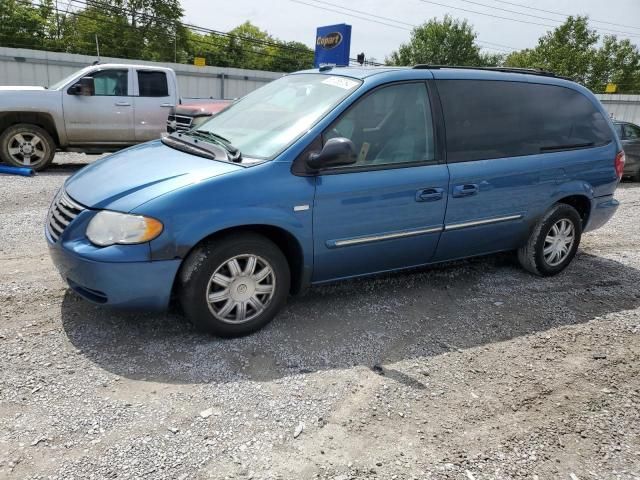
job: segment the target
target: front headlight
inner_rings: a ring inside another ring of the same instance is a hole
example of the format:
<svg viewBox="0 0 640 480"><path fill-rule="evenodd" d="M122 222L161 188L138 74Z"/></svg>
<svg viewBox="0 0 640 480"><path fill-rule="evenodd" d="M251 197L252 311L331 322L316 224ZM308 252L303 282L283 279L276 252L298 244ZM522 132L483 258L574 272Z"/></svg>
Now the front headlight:
<svg viewBox="0 0 640 480"><path fill-rule="evenodd" d="M157 237L163 231L163 224L159 221L155 219L138 215L125 214L111 211L99 211L92 219L89 223L86 233L90 241L96 245L101 246L108 246L116 244L135 244L147 242Z"/></svg>

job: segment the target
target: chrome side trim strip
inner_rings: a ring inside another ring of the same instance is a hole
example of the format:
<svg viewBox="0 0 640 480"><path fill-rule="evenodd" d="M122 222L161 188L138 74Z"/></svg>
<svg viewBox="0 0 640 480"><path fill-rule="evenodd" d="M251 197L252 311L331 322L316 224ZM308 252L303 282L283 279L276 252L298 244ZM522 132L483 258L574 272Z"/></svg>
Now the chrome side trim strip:
<svg viewBox="0 0 640 480"><path fill-rule="evenodd" d="M333 242L328 242L330 247L341 247L361 244L386 240L402 238L420 235L423 234L436 233L440 232L444 229L440 226L438 227L434 227L408 231L391 233L364 237L353 238L341 240L337 240Z"/></svg>
<svg viewBox="0 0 640 480"><path fill-rule="evenodd" d="M445 231L460 229L465 228L490 224L516 220L523 218L522 213L517 215L513 215L501 217L497 217L486 219L481 220L450 224L445 226Z"/></svg>

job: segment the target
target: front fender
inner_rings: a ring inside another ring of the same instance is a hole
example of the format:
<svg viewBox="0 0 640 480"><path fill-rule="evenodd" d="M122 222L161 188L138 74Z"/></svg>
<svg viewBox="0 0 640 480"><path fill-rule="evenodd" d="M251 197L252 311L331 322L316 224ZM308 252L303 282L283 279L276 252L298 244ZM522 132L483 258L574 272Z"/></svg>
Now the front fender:
<svg viewBox="0 0 640 480"><path fill-rule="evenodd" d="M210 236L225 230L255 226L278 228L292 236L298 243L303 255L303 264L311 267L313 259L312 222L312 209L316 178L293 176L287 162L270 162L263 164L184 187L157 198L137 208L133 212L158 218L165 226L163 233L151 243L151 255L153 260L185 258L194 246Z"/></svg>

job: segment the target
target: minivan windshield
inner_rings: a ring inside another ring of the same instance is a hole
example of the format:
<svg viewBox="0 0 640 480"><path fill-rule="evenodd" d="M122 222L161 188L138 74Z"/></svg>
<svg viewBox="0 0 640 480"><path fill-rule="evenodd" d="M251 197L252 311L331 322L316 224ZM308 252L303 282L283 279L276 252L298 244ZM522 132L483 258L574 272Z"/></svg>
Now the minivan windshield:
<svg viewBox="0 0 640 480"><path fill-rule="evenodd" d="M280 78L249 94L199 127L199 131L208 131L226 139L246 157L258 159L271 159L281 152L321 119L324 115L361 85L362 81L349 77L318 74L295 74Z"/></svg>

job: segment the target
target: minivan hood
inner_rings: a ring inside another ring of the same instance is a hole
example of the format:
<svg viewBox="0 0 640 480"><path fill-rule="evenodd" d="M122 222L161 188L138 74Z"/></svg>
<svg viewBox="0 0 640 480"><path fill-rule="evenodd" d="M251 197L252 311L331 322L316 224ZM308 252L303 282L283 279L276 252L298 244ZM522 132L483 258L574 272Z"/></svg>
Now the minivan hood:
<svg viewBox="0 0 640 480"><path fill-rule="evenodd" d="M182 187L213 177L243 169L239 165L203 158L170 148L158 140L126 149L87 166L68 179L64 185L69 196L79 203L90 208L105 209L128 212L156 197Z"/></svg>

